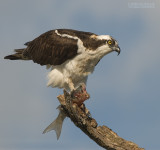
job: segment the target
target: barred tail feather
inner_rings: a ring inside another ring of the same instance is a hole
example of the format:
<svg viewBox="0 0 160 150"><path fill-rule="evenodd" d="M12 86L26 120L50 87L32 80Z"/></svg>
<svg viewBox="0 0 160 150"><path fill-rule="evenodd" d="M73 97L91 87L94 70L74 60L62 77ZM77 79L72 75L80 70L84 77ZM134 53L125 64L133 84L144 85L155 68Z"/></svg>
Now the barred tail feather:
<svg viewBox="0 0 160 150"><path fill-rule="evenodd" d="M52 130L55 130L57 137L57 141L59 138L61 133L63 122L66 117L66 115L60 110L58 117L43 131L43 134L48 132Z"/></svg>

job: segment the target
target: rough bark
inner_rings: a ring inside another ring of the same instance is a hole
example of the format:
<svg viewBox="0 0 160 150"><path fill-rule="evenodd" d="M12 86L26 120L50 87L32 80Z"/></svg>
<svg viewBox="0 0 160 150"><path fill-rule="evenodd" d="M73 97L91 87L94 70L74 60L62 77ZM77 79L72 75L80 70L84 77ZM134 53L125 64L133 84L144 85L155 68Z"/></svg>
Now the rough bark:
<svg viewBox="0 0 160 150"><path fill-rule="evenodd" d="M57 97L61 105L61 110L70 118L73 123L100 146L108 150L144 150L143 148L139 148L138 145L130 141L128 141L120 137L108 127L103 125L104 126L99 126L94 118L92 118L87 108L83 104L80 108L77 104L73 103L72 104L73 98L65 91L64 90L64 95L60 95Z"/></svg>

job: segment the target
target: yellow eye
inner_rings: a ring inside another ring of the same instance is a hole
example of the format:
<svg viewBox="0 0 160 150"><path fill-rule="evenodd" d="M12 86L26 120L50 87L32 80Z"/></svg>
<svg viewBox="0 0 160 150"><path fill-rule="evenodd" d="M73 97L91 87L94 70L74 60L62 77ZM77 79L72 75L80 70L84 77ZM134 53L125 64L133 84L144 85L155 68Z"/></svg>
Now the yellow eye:
<svg viewBox="0 0 160 150"><path fill-rule="evenodd" d="M106 42L110 45L112 45L113 42L110 40L109 40Z"/></svg>

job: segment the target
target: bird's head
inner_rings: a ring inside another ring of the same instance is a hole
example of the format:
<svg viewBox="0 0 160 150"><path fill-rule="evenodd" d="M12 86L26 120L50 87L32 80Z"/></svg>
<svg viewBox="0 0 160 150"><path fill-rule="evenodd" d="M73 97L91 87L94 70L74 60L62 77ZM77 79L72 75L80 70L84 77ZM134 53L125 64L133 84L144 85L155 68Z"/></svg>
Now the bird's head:
<svg viewBox="0 0 160 150"><path fill-rule="evenodd" d="M101 35L94 37L99 40L102 40L103 42L103 44L97 49L100 51L104 53L104 55L105 55L111 52L117 52L118 54L119 55L121 51L117 41L112 37L108 35Z"/></svg>

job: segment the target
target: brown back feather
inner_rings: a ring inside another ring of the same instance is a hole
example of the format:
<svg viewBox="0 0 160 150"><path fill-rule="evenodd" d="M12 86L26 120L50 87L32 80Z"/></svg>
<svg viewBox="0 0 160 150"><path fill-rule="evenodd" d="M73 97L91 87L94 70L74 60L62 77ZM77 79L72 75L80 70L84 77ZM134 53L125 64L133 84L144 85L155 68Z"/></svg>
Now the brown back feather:
<svg viewBox="0 0 160 150"><path fill-rule="evenodd" d="M37 63L41 65L48 65L46 64L55 65L59 65L63 63L67 60L73 58L77 53L77 48L78 50L77 44L77 40L72 39L63 37L63 38L57 35L54 30L52 30L43 34L37 38L27 44L27 46L28 46L24 52L24 54L25 54L36 63Z"/></svg>

